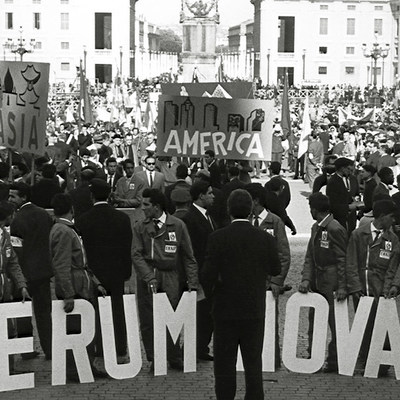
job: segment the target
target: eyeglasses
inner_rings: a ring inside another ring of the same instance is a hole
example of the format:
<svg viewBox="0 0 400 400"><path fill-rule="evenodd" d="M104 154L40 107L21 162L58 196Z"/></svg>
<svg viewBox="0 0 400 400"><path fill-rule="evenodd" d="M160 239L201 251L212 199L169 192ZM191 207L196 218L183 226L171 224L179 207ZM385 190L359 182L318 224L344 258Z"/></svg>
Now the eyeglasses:
<svg viewBox="0 0 400 400"><path fill-rule="evenodd" d="M155 163L147 163L147 165L155 165Z"/></svg>

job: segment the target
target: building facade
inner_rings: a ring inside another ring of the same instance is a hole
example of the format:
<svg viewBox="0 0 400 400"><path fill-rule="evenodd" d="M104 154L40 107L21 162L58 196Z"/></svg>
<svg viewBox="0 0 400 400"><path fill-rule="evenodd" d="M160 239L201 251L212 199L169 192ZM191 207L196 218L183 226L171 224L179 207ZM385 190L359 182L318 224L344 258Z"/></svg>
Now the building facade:
<svg viewBox="0 0 400 400"><path fill-rule="evenodd" d="M73 83L77 76L80 60L85 67L87 76L91 82L111 82L119 70L126 77L150 78L170 70L167 62L163 62L158 48L157 29L146 21L138 19L135 14L135 5L138 0L120 0L113 2L106 0L0 0L0 42L5 60L19 60L19 55L12 53L12 45L18 45L20 36L25 39L24 48L31 51L23 56L23 61L50 62L50 83L60 82ZM153 65L142 68L142 54L147 54L146 62L152 61ZM151 57L153 53L157 53L157 57Z"/></svg>
<svg viewBox="0 0 400 400"><path fill-rule="evenodd" d="M400 1L374 0L327 0L251 0L255 8L253 44L254 60L254 77L261 77L263 84L280 84L287 70L290 84L328 84L332 85L349 84L363 87L373 83L375 74L378 87L392 85L398 82L398 38L400 6ZM371 57L365 57L377 42L378 47L389 51L381 53L387 57L378 57L376 65ZM242 44L241 51L245 50Z"/></svg>

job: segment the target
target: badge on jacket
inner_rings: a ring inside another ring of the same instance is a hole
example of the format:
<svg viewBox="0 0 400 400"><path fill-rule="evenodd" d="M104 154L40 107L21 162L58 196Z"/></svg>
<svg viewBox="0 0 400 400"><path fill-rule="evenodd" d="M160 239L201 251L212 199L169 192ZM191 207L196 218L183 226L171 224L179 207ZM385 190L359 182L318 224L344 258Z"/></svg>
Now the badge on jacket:
<svg viewBox="0 0 400 400"><path fill-rule="evenodd" d="M165 252L168 253L172 254L176 253L177 247L176 245L165 245Z"/></svg>
<svg viewBox="0 0 400 400"><path fill-rule="evenodd" d="M379 257L383 259L389 260L390 258L390 251L385 250L381 249L380 252L380 253Z"/></svg>
<svg viewBox="0 0 400 400"><path fill-rule="evenodd" d="M176 233L174 232L168 232L169 240L169 241L173 241L176 242Z"/></svg>
<svg viewBox="0 0 400 400"><path fill-rule="evenodd" d="M323 232L322 230L321 236L321 240L323 241L327 241L328 239L328 233L325 229Z"/></svg>
<svg viewBox="0 0 400 400"><path fill-rule="evenodd" d="M385 250L390 251L392 251L392 242L390 241L385 241Z"/></svg>
<svg viewBox="0 0 400 400"><path fill-rule="evenodd" d="M129 186L129 190L134 190L135 188L135 184L134 183L130 183Z"/></svg>
<svg viewBox="0 0 400 400"><path fill-rule="evenodd" d="M266 232L272 236L276 236L274 234L274 229L265 229Z"/></svg>

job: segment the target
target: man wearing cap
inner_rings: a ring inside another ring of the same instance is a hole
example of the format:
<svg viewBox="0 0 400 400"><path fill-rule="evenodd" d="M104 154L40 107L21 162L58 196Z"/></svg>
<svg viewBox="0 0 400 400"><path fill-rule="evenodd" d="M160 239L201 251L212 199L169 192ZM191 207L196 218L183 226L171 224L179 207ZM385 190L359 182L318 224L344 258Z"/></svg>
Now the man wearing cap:
<svg viewBox="0 0 400 400"><path fill-rule="evenodd" d="M109 146L112 150L112 154L115 159L116 157L117 162L121 162L122 161L126 158L126 154L125 149L122 142L122 137L120 134L116 134L113 138L113 142Z"/></svg>
<svg viewBox="0 0 400 400"><path fill-rule="evenodd" d="M323 372L338 372L336 337L336 333L334 311L334 297L339 301L343 301L347 297L345 268L346 262L347 230L336 220L330 212L329 198L321 193L314 193L309 198L310 211L313 218L316 222L312 227L311 234L306 253L302 275L302 280L299 286L300 293L308 293L310 289L322 295L327 301L329 305L329 313L328 320L331 333L331 341L328 348L328 356L326 365L323 369ZM309 317L309 351L311 355L311 346L313 334L314 318L314 310L310 310Z"/></svg>
<svg viewBox="0 0 400 400"><path fill-rule="evenodd" d="M171 194L171 200L175 207L175 211L173 215L174 216L182 220L187 213L189 209L192 199L189 191L185 189L181 188L178 187L173 190Z"/></svg>
<svg viewBox="0 0 400 400"><path fill-rule="evenodd" d="M361 203L356 201L359 194L359 187L357 179L353 174L353 168L354 162L346 158L342 157L337 159L334 163L336 170L335 174L333 174L327 184L326 194L330 200L331 210L335 219L346 228L349 233L355 229L356 225L356 210L361 207Z"/></svg>
<svg viewBox="0 0 400 400"><path fill-rule="evenodd" d="M371 310L360 351L360 358L365 366L378 304L380 295L390 299L397 295L400 287L400 275L399 264L400 250L399 239L390 229L394 221L395 204L390 200L379 200L373 204L373 221L357 229L352 233L347 250L346 261L346 276L348 293L352 295L356 308L361 296L369 296L374 297L374 302ZM386 375L389 367L388 365L380 366L379 375ZM389 350L387 341L385 341L384 350Z"/></svg>
<svg viewBox="0 0 400 400"><path fill-rule="evenodd" d="M111 297L117 356L125 357L127 350L127 342L123 300L124 288L124 283L131 276L132 263L130 254L132 241L131 223L128 215L115 209L107 203L111 190L110 186L106 181L96 178L91 181L90 190L92 197L93 207L77 219L76 225L82 237L87 254L88 265L100 281Z"/></svg>
<svg viewBox="0 0 400 400"><path fill-rule="evenodd" d="M186 180L188 176L188 167L184 164L179 164L176 169L176 182L173 183L165 187L165 195L167 199L167 211L173 215L175 208L171 200L171 195L174 190L178 188L185 190L190 194L190 184Z"/></svg>

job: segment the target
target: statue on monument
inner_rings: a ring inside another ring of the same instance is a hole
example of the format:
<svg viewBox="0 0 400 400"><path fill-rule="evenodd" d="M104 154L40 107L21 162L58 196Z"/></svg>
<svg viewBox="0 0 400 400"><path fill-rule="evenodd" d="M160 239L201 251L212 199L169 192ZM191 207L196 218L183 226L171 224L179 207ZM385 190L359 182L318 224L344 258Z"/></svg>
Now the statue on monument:
<svg viewBox="0 0 400 400"><path fill-rule="evenodd" d="M199 18L203 17L207 17L216 4L216 0L212 0L209 4L207 1L199 0L191 4L188 0L186 0L186 5L188 9L195 17Z"/></svg>

